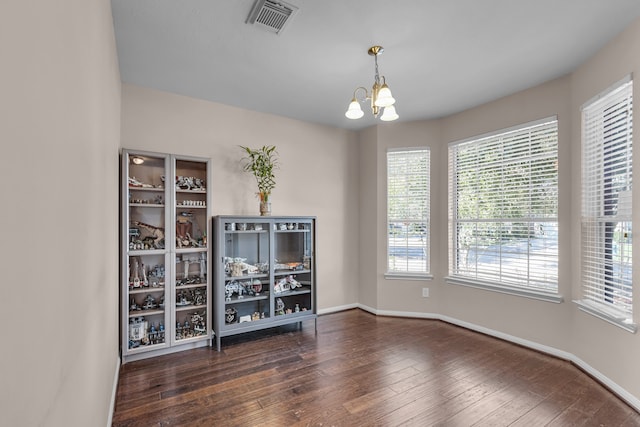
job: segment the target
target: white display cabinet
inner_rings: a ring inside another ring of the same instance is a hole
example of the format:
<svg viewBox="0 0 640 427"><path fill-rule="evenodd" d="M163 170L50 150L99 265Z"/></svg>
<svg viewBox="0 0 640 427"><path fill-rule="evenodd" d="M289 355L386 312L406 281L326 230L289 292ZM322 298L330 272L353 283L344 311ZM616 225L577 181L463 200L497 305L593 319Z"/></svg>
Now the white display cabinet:
<svg viewBox="0 0 640 427"><path fill-rule="evenodd" d="M315 217L215 216L214 221L214 328L217 350L221 349L221 338L228 336L304 321L310 319L317 321L315 267Z"/></svg>
<svg viewBox="0 0 640 427"><path fill-rule="evenodd" d="M209 269L211 261L210 240L210 159L130 150L122 150L121 221L121 341L122 363L129 361L201 346L208 345L211 338L211 299Z"/></svg>

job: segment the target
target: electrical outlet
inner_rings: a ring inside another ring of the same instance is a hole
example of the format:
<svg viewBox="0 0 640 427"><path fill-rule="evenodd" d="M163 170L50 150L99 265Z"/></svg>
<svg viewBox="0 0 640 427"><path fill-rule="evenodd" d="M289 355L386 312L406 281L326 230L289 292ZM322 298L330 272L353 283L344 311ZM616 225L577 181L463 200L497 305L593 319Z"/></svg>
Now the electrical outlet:
<svg viewBox="0 0 640 427"><path fill-rule="evenodd" d="M422 297L428 298L429 296L429 288L422 288Z"/></svg>

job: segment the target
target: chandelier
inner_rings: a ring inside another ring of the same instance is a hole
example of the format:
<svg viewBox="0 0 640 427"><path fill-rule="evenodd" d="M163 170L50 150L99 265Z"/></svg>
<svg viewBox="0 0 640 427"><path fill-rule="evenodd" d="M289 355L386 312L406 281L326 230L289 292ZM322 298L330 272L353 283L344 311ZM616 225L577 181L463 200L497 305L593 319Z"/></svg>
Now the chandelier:
<svg viewBox="0 0 640 427"><path fill-rule="evenodd" d="M394 106L395 101L387 84L384 76L379 76L377 58L385 49L380 46L372 46L368 51L369 55L374 56L375 66L375 79L370 95L365 87L357 87L354 91L353 97L345 114L348 119L360 119L364 114L359 103L371 100L371 107L374 117L378 117L382 108L381 121L392 121L399 118ZM360 89L364 93L361 99L358 99L358 92Z"/></svg>

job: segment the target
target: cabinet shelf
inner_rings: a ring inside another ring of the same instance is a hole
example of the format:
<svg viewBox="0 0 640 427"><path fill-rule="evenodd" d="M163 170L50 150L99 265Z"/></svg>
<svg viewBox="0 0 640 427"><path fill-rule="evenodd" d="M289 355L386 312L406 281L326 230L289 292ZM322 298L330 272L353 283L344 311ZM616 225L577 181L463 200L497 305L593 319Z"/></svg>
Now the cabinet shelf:
<svg viewBox="0 0 640 427"><path fill-rule="evenodd" d="M162 309L149 309L147 310L143 310L129 311L129 316L130 318L141 317L153 316L154 315L162 314L166 311Z"/></svg>
<svg viewBox="0 0 640 427"><path fill-rule="evenodd" d="M128 186L128 190L139 191L159 192L164 192L166 188L160 187L144 187L132 186Z"/></svg>
<svg viewBox="0 0 640 427"><path fill-rule="evenodd" d="M274 273L275 276L283 276L304 274L311 273L311 270L307 269L303 270L285 270L279 269L281 270L275 270Z"/></svg>
<svg viewBox="0 0 640 427"><path fill-rule="evenodd" d="M260 325L264 327L272 327L271 323L269 319L259 319L257 320L245 321L237 323L226 324L226 326L229 331L238 330L242 329L242 332L255 330L255 327ZM230 334L224 334L227 335L232 335Z"/></svg>
<svg viewBox="0 0 640 427"><path fill-rule="evenodd" d="M236 304L247 303L260 300L268 300L269 298L269 294L265 292L264 296L262 293L261 295L251 296L240 298L236 296L231 298L230 300L225 299L225 305L231 305Z"/></svg>
<svg viewBox="0 0 640 427"><path fill-rule="evenodd" d="M129 294L142 294L151 293L164 292L164 286L157 286L159 287L154 287L134 288L129 290Z"/></svg>
<svg viewBox="0 0 640 427"><path fill-rule="evenodd" d="M205 247L190 247L186 248L177 248L175 249L175 253L180 254L186 253L201 252L207 252L209 248Z"/></svg>
<svg viewBox="0 0 640 427"><path fill-rule="evenodd" d="M307 315L308 310L304 311L302 311L289 313L285 314L277 314L276 312L275 316L279 319L290 318L295 318L306 317Z"/></svg>
<svg viewBox="0 0 640 427"><path fill-rule="evenodd" d="M205 189L197 189L193 190L189 189L178 189L180 188L176 189L176 193L182 193L201 194L207 194L207 190Z"/></svg>
<svg viewBox="0 0 640 427"><path fill-rule="evenodd" d="M207 307L207 305L205 304L197 305L189 304L187 305L176 305L176 312L185 311L198 309L202 309Z"/></svg>
<svg viewBox="0 0 640 427"><path fill-rule="evenodd" d="M181 344L202 341L203 337L207 337L209 336L209 332L205 332L204 334L192 336L193 337L182 338L178 338L175 340Z"/></svg>
<svg viewBox="0 0 640 427"><path fill-rule="evenodd" d="M129 206L132 207L136 207L155 208L164 208L165 206L164 204L160 204L144 203L130 203Z"/></svg>
<svg viewBox="0 0 640 427"><path fill-rule="evenodd" d="M164 342L162 343L144 345L140 345L136 347L130 348L128 349L128 353L133 354L143 353L168 347L168 342Z"/></svg>
<svg viewBox="0 0 640 427"><path fill-rule="evenodd" d="M155 255L162 255L167 253L168 251L165 249L150 249L146 250L128 250L128 255L131 256L136 256Z"/></svg>
<svg viewBox="0 0 640 427"><path fill-rule="evenodd" d="M258 274L254 274L238 276L225 276L224 280L227 281L238 281L256 279L267 278L270 276L269 275L265 273L262 273Z"/></svg>
<svg viewBox="0 0 640 427"><path fill-rule="evenodd" d="M297 295L308 294L312 292L312 290L311 286L304 286L301 288L299 288L292 290L276 293L274 291L274 296L277 297L284 297Z"/></svg>
<svg viewBox="0 0 640 427"><path fill-rule="evenodd" d="M176 290L187 289L200 288L204 288L208 287L208 285L205 281L205 283L193 284L181 285L177 284L176 286Z"/></svg>

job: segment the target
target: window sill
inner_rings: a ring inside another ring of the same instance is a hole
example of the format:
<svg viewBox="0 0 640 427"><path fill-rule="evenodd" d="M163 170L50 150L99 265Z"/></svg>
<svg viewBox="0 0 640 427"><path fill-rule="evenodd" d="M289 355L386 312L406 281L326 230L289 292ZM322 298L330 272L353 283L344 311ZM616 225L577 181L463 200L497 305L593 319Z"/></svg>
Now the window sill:
<svg viewBox="0 0 640 427"><path fill-rule="evenodd" d="M491 284L491 283L456 277L448 276L444 278L448 284L465 286L496 292L549 302L556 303L562 303L564 300L562 295L534 291L528 289Z"/></svg>
<svg viewBox="0 0 640 427"><path fill-rule="evenodd" d="M388 280L433 280L433 275L427 273L417 274L406 273L392 272L386 272L383 277Z"/></svg>
<svg viewBox="0 0 640 427"><path fill-rule="evenodd" d="M621 328L627 331L636 334L637 326L631 319L626 316L629 316L616 310L589 300L584 299L582 300L575 300L573 301L578 307L582 311Z"/></svg>

